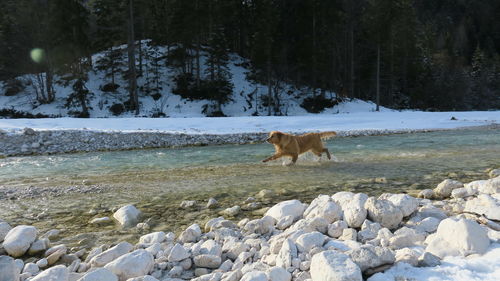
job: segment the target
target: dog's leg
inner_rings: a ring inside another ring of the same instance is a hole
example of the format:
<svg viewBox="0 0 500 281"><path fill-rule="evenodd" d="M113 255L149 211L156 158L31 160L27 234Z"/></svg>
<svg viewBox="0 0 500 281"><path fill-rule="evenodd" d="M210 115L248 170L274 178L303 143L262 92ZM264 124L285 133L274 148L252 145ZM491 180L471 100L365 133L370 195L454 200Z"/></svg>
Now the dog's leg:
<svg viewBox="0 0 500 281"><path fill-rule="evenodd" d="M298 158L298 154L294 154L290 155L292 156L292 164L295 164Z"/></svg>
<svg viewBox="0 0 500 281"><path fill-rule="evenodd" d="M282 157L283 155L282 153L278 153L273 155L272 156L267 158L263 160L262 161L262 162L266 162L270 161L275 160Z"/></svg>
<svg viewBox="0 0 500 281"><path fill-rule="evenodd" d="M330 161L331 159L331 155L328 149L327 148L323 148L323 152L326 152L327 157Z"/></svg>

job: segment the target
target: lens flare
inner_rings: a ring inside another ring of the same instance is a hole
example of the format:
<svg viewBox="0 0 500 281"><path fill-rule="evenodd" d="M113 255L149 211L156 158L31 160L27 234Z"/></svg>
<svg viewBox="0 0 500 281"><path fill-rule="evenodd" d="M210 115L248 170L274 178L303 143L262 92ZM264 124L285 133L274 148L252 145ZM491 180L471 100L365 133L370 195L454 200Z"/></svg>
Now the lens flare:
<svg viewBox="0 0 500 281"><path fill-rule="evenodd" d="M35 49L31 50L30 55L32 60L37 63L41 63L44 60L45 56L44 50L40 48L33 48Z"/></svg>

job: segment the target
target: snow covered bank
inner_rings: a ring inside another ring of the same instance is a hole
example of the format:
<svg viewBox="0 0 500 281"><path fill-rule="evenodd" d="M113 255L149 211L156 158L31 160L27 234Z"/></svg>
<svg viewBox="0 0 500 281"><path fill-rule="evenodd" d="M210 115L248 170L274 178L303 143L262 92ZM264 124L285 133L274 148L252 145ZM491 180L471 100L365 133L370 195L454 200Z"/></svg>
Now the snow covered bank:
<svg viewBox="0 0 500 281"><path fill-rule="evenodd" d="M156 131L168 133L205 134L261 133L276 130L292 132L326 131L333 130L341 132L361 131L454 129L461 127L500 124L500 111L474 112L451 112L387 111L385 112L361 112L345 114L327 114L296 116L280 116L236 117L214 118L203 117L195 118L101 118L79 119L74 118L34 119L0 119L0 129L10 131L18 131L28 127L37 130L77 130L134 132L143 131Z"/></svg>
<svg viewBox="0 0 500 281"><path fill-rule="evenodd" d="M500 124L500 111L491 112L377 112L328 115L327 114L286 117L254 117L196 118L121 118L83 119L67 118L45 119L0 119L0 155L6 156L87 151L152 148L194 145L239 144L263 141L268 131L277 130L296 133L336 130L339 136L351 136L384 134L459 128L471 126L483 126Z"/></svg>

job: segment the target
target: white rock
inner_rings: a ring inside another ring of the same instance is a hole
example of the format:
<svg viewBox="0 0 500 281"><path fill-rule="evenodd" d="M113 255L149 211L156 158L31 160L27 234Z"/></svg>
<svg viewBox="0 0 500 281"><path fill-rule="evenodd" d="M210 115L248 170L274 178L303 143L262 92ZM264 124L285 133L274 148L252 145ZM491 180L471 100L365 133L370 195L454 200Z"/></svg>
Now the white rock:
<svg viewBox="0 0 500 281"><path fill-rule="evenodd" d="M283 243L281 248L276 258L276 266L285 268L285 269L291 266L292 258L298 257L297 256L297 247L293 241L289 239L286 239Z"/></svg>
<svg viewBox="0 0 500 281"><path fill-rule="evenodd" d="M229 208L228 208L222 211L222 214L231 217L233 217L240 213L241 209L241 207L237 205L234 206Z"/></svg>
<svg viewBox="0 0 500 281"><path fill-rule="evenodd" d="M19 257L23 255L29 249L30 245L34 242L36 238L37 232L36 228L32 226L21 225L13 228L9 231L5 237L3 242L3 246L6 251L10 256L15 257Z"/></svg>
<svg viewBox="0 0 500 281"><path fill-rule="evenodd" d="M195 208L197 203L195 200L185 200L180 203L180 207L184 209Z"/></svg>
<svg viewBox="0 0 500 281"><path fill-rule="evenodd" d="M438 196L442 198L449 198L453 189L464 187L462 183L458 181L449 179L447 179L438 184L438 186L434 189L434 193Z"/></svg>
<svg viewBox="0 0 500 281"><path fill-rule="evenodd" d="M432 267L437 266L441 264L440 258L428 252L424 252L419 258L418 262L418 266L423 267Z"/></svg>
<svg viewBox="0 0 500 281"><path fill-rule="evenodd" d="M418 195L418 198L431 199L435 197L435 192L431 189L423 189L425 190L421 190Z"/></svg>
<svg viewBox="0 0 500 281"><path fill-rule="evenodd" d="M281 219L277 221L276 226L277 229L283 230L287 228L293 224L294 220L294 216L289 215L291 216L286 216L281 218Z"/></svg>
<svg viewBox="0 0 500 281"><path fill-rule="evenodd" d="M29 281L69 281L69 272L67 268L63 265L58 265L43 271L36 276L32 279Z"/></svg>
<svg viewBox="0 0 500 281"><path fill-rule="evenodd" d="M122 227L132 227L136 225L138 223L141 213L135 206L131 205L126 205L117 210L113 215L114 218L119 222Z"/></svg>
<svg viewBox="0 0 500 281"><path fill-rule="evenodd" d="M140 243L147 243L145 244L154 243L162 243L166 238L166 234L162 231L158 232L156 232L147 234L140 237L139 242Z"/></svg>
<svg viewBox="0 0 500 281"><path fill-rule="evenodd" d="M237 241L237 238L233 237L231 237L226 240L225 241L222 247L223 252L225 253L227 257L233 260L235 260L241 253L249 250L249 246L241 241Z"/></svg>
<svg viewBox="0 0 500 281"><path fill-rule="evenodd" d="M414 246L424 241L425 237L425 233L407 227L403 227L394 232L394 236L390 237L389 244L391 249L399 249Z"/></svg>
<svg viewBox="0 0 500 281"><path fill-rule="evenodd" d="M90 264L94 267L102 267L121 256L126 254L130 252L134 247L133 245L127 242L120 242L120 243L113 247L95 256L90 260Z"/></svg>
<svg viewBox="0 0 500 281"><path fill-rule="evenodd" d="M274 218L274 219L278 221L282 218L288 216L292 216L294 221L302 217L303 214L305 209L303 204L300 201L296 200L287 200L289 201L284 201L277 204L270 208L265 214L266 216L270 216Z"/></svg>
<svg viewBox="0 0 500 281"><path fill-rule="evenodd" d="M404 262L413 266L418 266L420 254L416 251L410 248L403 248L399 250L396 250L396 252L395 256L396 262Z"/></svg>
<svg viewBox="0 0 500 281"><path fill-rule="evenodd" d="M216 241L212 240L208 240L204 242L203 242L200 247L200 254L206 254L210 255L221 256L222 252L222 248Z"/></svg>
<svg viewBox="0 0 500 281"><path fill-rule="evenodd" d="M379 199L385 199L390 201L395 206L401 209L402 212L404 217L406 217L410 215L418 209L419 203L417 199L407 194L388 194L386 193L379 197Z"/></svg>
<svg viewBox="0 0 500 281"><path fill-rule="evenodd" d="M39 267L34 263L29 263L25 264L22 272L24 273L27 272L34 274L35 274L39 272Z"/></svg>
<svg viewBox="0 0 500 281"><path fill-rule="evenodd" d="M483 215L489 219L496 220L500 220L500 202L495 199L489 195L485 194L480 194L476 198L466 201L465 208L465 212L475 213L481 215Z"/></svg>
<svg viewBox="0 0 500 281"><path fill-rule="evenodd" d="M187 229L180 234L179 239L181 242L185 243L192 242L196 242L199 237L200 237L202 232L201 231L200 226L197 224L192 224L192 225L187 228Z"/></svg>
<svg viewBox="0 0 500 281"><path fill-rule="evenodd" d="M308 207L303 214L304 218L311 218L320 217L326 219L329 224L342 218L342 211L341 207L332 200L330 196L326 195L321 195L314 199Z"/></svg>
<svg viewBox="0 0 500 281"><path fill-rule="evenodd" d="M368 198L367 194L359 193L352 196L351 200L346 202L342 205L343 215L344 220L350 228L359 228L367 216L367 211L364 205Z"/></svg>
<svg viewBox="0 0 500 281"><path fill-rule="evenodd" d="M108 217L99 217L101 218L96 218L92 219L89 223L91 224L98 225L104 225L112 222L112 220Z"/></svg>
<svg viewBox="0 0 500 281"><path fill-rule="evenodd" d="M186 249L181 245L179 244L175 244L173 248L172 248L168 257L168 260L171 262L175 262L183 260L189 257L190 256Z"/></svg>
<svg viewBox="0 0 500 281"><path fill-rule="evenodd" d="M424 218L422 221L418 222L415 228L421 231L424 231L428 233L436 232L438 225L442 221L434 217L426 217L428 218Z"/></svg>
<svg viewBox="0 0 500 281"><path fill-rule="evenodd" d="M267 274L269 281L291 281L292 277L292 276L288 271L281 267L271 267L267 272Z"/></svg>
<svg viewBox="0 0 500 281"><path fill-rule="evenodd" d="M343 230L342 235L337 239L341 240L345 240L344 241L348 240L357 241L357 232L355 229L349 228L347 228Z"/></svg>
<svg viewBox="0 0 500 281"><path fill-rule="evenodd" d="M429 235L425 241L427 245L426 250L427 251L441 258L448 256L466 256L472 254L481 254L485 253L490 243L486 230L474 221L466 219L457 219L449 218L442 221L439 225L436 233Z"/></svg>
<svg viewBox="0 0 500 281"><path fill-rule="evenodd" d="M112 272L109 270L105 268L97 268L97 269L85 274L82 278L78 279L78 281L118 281L118 277Z"/></svg>
<svg viewBox="0 0 500 281"><path fill-rule="evenodd" d="M328 251L324 251L312 257L310 269L310 273L313 281L363 281L360 268L345 254L332 250Z"/></svg>
<svg viewBox="0 0 500 281"><path fill-rule="evenodd" d="M2 255L4 256L0 256L0 280L3 281L17 281L19 280L20 272L19 268L15 265L15 263L14 259L8 256Z"/></svg>
<svg viewBox="0 0 500 281"><path fill-rule="evenodd" d="M12 228L7 222L0 221L0 242L3 242L4 239L7 234Z"/></svg>
<svg viewBox="0 0 500 281"><path fill-rule="evenodd" d="M343 230L347 228L348 226L346 222L342 220L341 221L337 221L333 223L328 226L328 235L333 238L337 238L341 236L343 232Z"/></svg>
<svg viewBox="0 0 500 281"><path fill-rule="evenodd" d="M312 233L307 233L303 234L297 238L296 243L297 248L299 252L308 253L314 247L321 247L323 244L325 240L325 236L321 233L317 232L310 232Z"/></svg>
<svg viewBox="0 0 500 281"><path fill-rule="evenodd" d="M333 195L332 194L332 199L343 208L345 204L349 203L355 195L354 193L346 191L340 191L342 192L338 192Z"/></svg>
<svg viewBox="0 0 500 281"><path fill-rule="evenodd" d="M267 276L264 272L260 271L252 271L244 274L240 281L268 281Z"/></svg>
<svg viewBox="0 0 500 281"><path fill-rule="evenodd" d="M153 268L154 264L154 259L152 255L144 250L140 249L124 255L109 263L104 268L108 269L116 275L117 275L120 281L125 280L129 278L141 276L148 274Z"/></svg>
<svg viewBox="0 0 500 281"><path fill-rule="evenodd" d="M212 209L217 208L218 204L218 201L217 200L213 198L209 198L208 203L207 201L207 206L205 206L209 209Z"/></svg>
<svg viewBox="0 0 500 281"><path fill-rule="evenodd" d="M391 202L387 200L378 200L372 197L371 197L366 200L365 206L368 212L368 218L376 222L380 223L384 227L388 227L386 228L392 229L396 228L402 221L403 215L402 211Z"/></svg>
<svg viewBox="0 0 500 281"><path fill-rule="evenodd" d="M487 194L491 194L500 193L500 177L496 177L488 180L483 184L478 187L478 191L481 193Z"/></svg>
<svg viewBox="0 0 500 281"><path fill-rule="evenodd" d="M395 255L390 249L382 247L377 247L370 245L364 245L359 248L351 250L345 253L351 258L351 260L359 266L362 272L366 271L366 270L371 268L375 268L382 265L390 264L394 263L395 259Z"/></svg>
<svg viewBox="0 0 500 281"><path fill-rule="evenodd" d="M468 187L465 187L461 188L453 189L451 193L451 197L454 198L462 198L471 196L476 195L477 191L478 190Z"/></svg>
<svg viewBox="0 0 500 281"><path fill-rule="evenodd" d="M197 267L210 268L214 269L219 267L221 264L221 257L219 256L207 254L200 254L202 255L195 256L193 260L194 260L194 263Z"/></svg>
<svg viewBox="0 0 500 281"><path fill-rule="evenodd" d="M28 251L28 254L31 255L35 255L45 251L48 247L50 243L49 239L45 238L41 238L32 243Z"/></svg>
<svg viewBox="0 0 500 281"><path fill-rule="evenodd" d="M47 266L48 264L48 262L46 258L43 258L39 260L36 263L36 264L39 268L43 268Z"/></svg>

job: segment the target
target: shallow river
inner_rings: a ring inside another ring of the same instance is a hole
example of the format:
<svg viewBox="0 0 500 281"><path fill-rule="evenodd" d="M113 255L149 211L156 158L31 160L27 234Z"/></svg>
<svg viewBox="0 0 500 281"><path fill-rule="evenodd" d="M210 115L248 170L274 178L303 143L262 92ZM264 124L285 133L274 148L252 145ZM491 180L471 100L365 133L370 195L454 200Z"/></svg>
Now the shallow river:
<svg viewBox="0 0 500 281"><path fill-rule="evenodd" d="M42 232L54 228L63 230L60 241L75 246L86 247L121 239L133 241L141 234L139 230L120 230L113 224L105 226L93 226L88 223L94 217L112 216L113 208L132 203L142 211L152 227L149 231L161 230L178 232L179 227L196 222L201 223L216 216L222 209L236 205L242 205L247 197L254 196L262 189L272 190L277 196L259 200L263 208L285 199L298 198L307 203L319 194L332 194L343 189L375 195L385 192L407 192L415 195L421 189L433 187L447 177L467 182L472 180L486 178L485 170L500 165L500 129L470 129L466 130L332 139L326 143L334 157L332 161L309 154L303 155L295 166L285 166L281 160L266 164L259 162L274 152L271 144L233 145L70 154L45 156L0 158L0 195L3 188L34 186L33 189L57 186L64 188L77 185L95 185L106 187L99 193L70 193L59 196L40 196L30 199L0 198L0 218L15 224L22 223L36 225ZM178 205L184 200L197 200L201 207L194 210L181 210ZM213 211L203 208L209 197L217 198L221 207ZM244 211L234 219L254 216L257 211Z"/></svg>

